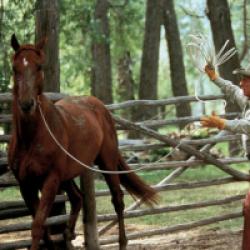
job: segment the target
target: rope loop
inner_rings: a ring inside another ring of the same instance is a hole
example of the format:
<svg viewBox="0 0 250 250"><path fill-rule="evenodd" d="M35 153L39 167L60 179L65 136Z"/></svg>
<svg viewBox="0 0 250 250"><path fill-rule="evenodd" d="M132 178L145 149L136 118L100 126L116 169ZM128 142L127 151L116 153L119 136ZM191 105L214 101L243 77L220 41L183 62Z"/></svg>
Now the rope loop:
<svg viewBox="0 0 250 250"><path fill-rule="evenodd" d="M59 142L51 130L47 122L42 110L41 105L41 101L39 95L37 98L37 102L40 114L46 129L53 140L56 144L67 156L80 165L91 171L104 174L127 174L140 171L145 169L147 168L146 166L138 168L139 169L120 171L114 171L102 170L94 168L84 163L71 154L70 152L65 149L63 145Z"/></svg>

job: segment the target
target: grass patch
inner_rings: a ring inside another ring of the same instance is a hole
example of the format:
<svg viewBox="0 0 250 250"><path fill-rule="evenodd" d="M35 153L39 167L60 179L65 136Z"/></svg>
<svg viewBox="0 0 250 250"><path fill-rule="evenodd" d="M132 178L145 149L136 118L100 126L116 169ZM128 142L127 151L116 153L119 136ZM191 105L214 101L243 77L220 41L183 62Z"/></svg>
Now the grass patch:
<svg viewBox="0 0 250 250"><path fill-rule="evenodd" d="M185 189L174 191L166 191L160 193L161 200L160 201L160 206L177 205L193 203L211 200L222 199L230 196L247 193L250 185L246 182L236 182L238 183L227 184L202 188L191 189L189 190ZM173 212L151 216L147 216L131 219L127 219L127 223L147 225L151 225L155 227L166 226L174 226L172 225L187 223L195 221L242 210L242 201L237 201L225 205L213 206L178 212ZM208 165L203 167L190 169L184 172L180 177L176 178L176 182L180 183L187 182L196 182L220 178L227 177L227 176L224 172L213 166ZM144 180L151 184L156 184L171 172L170 170L162 170L160 171L148 172L146 171L139 174ZM206 226L205 228L222 229L231 229L233 230L242 228L242 218L239 218ZM99 197L97 200L98 213L114 213L109 197ZM244 172L248 172L249 168L249 164L238 164L235 168ZM128 207L133 201L131 198L126 196L125 200ZM98 186L103 188L102 184L98 184Z"/></svg>
<svg viewBox="0 0 250 250"><path fill-rule="evenodd" d="M145 216L133 219L127 219L125 223L129 223L145 225L152 225L152 227L171 226L178 224L182 224L214 216L230 213L237 211L241 211L242 207L242 201L237 201L221 206L214 206L177 212L173 212L150 216ZM249 188L249 184L245 182L236 182L238 183L228 184L203 188L189 189L190 190L185 189L173 191L160 192L160 206L175 205L194 203L208 200L221 199L234 195L247 193ZM227 176L224 172L213 166L207 165L207 166L196 168L186 170L180 177L176 178L175 183L194 182L209 180L218 178L222 178ZM154 184L159 182L171 172L170 170L162 170L160 171L148 171L140 172L139 174L147 183ZM242 228L242 218L239 218L206 226L205 228L222 229L237 229ZM97 210L99 214L115 213L112 205L110 196L97 198ZM17 188L9 188L0 191L0 201L14 200L21 199L19 189ZM108 189L104 180L96 180L96 189L99 190ZM249 164L238 164L233 167L248 173L249 168ZM133 203L133 199L126 194L125 199L126 207Z"/></svg>
<svg viewBox="0 0 250 250"><path fill-rule="evenodd" d="M0 189L0 202L5 201L13 201L22 199L21 196L20 192L18 187L10 187L12 188L8 188Z"/></svg>

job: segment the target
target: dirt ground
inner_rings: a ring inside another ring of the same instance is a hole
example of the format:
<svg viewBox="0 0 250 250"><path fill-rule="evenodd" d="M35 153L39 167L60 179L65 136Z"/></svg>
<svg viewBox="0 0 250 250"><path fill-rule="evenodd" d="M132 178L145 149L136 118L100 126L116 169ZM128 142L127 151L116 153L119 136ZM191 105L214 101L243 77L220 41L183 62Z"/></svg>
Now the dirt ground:
<svg viewBox="0 0 250 250"><path fill-rule="evenodd" d="M164 235L141 239L135 240L129 240L128 250L199 250L203 249L216 250L241 250L242 231L233 231L210 230L198 229L196 230L191 230L186 232L182 232L174 234ZM77 250L83 250L82 244L83 238L82 236L78 236L73 243L76 247ZM104 250L119 250L117 243L112 245L102 246L101 249ZM131 226L135 228L137 226Z"/></svg>
<svg viewBox="0 0 250 250"><path fill-rule="evenodd" d="M173 234L157 236L135 240L130 240L127 250L202 250L241 250L242 231L231 231L211 230L200 228L201 229L190 230L183 232ZM20 232L13 234L5 235L0 235L0 245L4 242L9 242L14 240L29 238L29 232ZM83 234L78 234L75 240L72 242L76 250L84 250L83 245ZM127 233L131 233L137 231L145 229L145 227L141 226L131 225L127 225ZM103 246L102 245L101 250L118 250L118 245L116 244ZM114 235L118 231L114 228L106 237Z"/></svg>

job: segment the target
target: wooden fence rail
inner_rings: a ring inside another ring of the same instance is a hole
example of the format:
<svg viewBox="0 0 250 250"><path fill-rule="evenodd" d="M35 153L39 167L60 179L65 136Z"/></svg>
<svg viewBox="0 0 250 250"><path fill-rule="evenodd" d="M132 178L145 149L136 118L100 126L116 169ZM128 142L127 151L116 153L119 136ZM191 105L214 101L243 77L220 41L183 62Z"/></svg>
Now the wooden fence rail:
<svg viewBox="0 0 250 250"><path fill-rule="evenodd" d="M134 218L143 216L148 215L152 215L172 212L189 210L192 209L196 209L210 206L221 205L225 205L236 201L240 201L244 199L245 195L243 193L242 195L238 195L215 200L203 201L202 202L186 204L173 206L167 206L148 209L143 209L131 211L126 211L124 215L126 219L127 218ZM31 222L26 222L24 223L20 223L2 226L0 229L0 234L12 232L22 231L31 229ZM68 215L61 215L57 216L51 217L47 219L46 225L51 225L63 223L67 221L69 217ZM98 215L98 222L105 222L113 220L117 218L116 214L106 214L104 215Z"/></svg>
<svg viewBox="0 0 250 250"><path fill-rule="evenodd" d="M205 181L195 182L184 183L170 184L166 184L155 186L151 186L154 187L158 192L167 191L171 191L185 189L193 189L197 188L208 187L225 184L236 183L239 181L235 181L232 177L224 177L226 178L214 179ZM3 202L1 203L0 212L0 220L26 216L30 214L23 201L21 200L19 201L9 201ZM101 190L96 192L96 197L110 196L109 190ZM61 195L56 197L56 199L55 203L59 203L67 201L67 197ZM123 190L125 195L129 194L124 190ZM234 195L233 197L229 197L229 199L235 199ZM242 198L242 195L238 196ZM0 232L1 234L1 229Z"/></svg>
<svg viewBox="0 0 250 250"><path fill-rule="evenodd" d="M171 161L167 158L160 162L130 164L132 169L137 169L141 167L145 167L145 171L157 171L168 170L172 171L169 175L165 176L161 181L153 186L158 192L163 192L189 189L206 188L218 185L235 184L245 182L250 180L250 175L230 166L230 165L248 162L247 157L216 158L208 152L216 143L237 141L241 141L241 135L237 135L227 134L223 132L218 135L209 138L201 139L192 139L188 138L174 139L167 135L163 135L152 129L170 125L186 124L191 122L200 120L200 116L177 118L163 120L147 121L134 123L113 115L117 125L117 129L128 130L135 130L153 139L149 140L139 140L136 144L128 145L121 144L119 148L123 151L145 151L167 147L170 151L181 150L185 153L187 160L177 160ZM219 206L232 203L241 203L244 198L244 194L231 195L233 196L182 204L163 206L147 209L139 209L140 201L136 202L126 209L125 214L125 218L134 218L147 215L163 214L173 212L177 212L213 206ZM231 213L225 214L190 222L185 224L169 226L161 228L128 234L128 239L135 239L154 235L177 232L222 221L242 217L242 211L232 211ZM221 178L200 181L180 183L170 183L184 172L191 168L195 168L203 166L208 164L212 164L225 172L229 176ZM106 105L111 111L138 106L159 106L174 105L187 102L197 102L197 97L188 96L186 97L175 97L162 100L144 100L128 101L123 103ZM29 213L23 201L1 201L0 206L0 221L27 216ZM7 161L6 156L4 153L0 159L0 189L19 185L7 170ZM9 225L2 225L0 228L0 234L14 233L18 231L30 230L31 226L31 222L15 223ZM115 214L101 214L97 216L98 222L109 222L99 230L99 234L102 235L115 224L117 218ZM12 242L0 243L0 250L17 249L30 246L31 240L21 240ZM48 218L47 225L51 225L63 223L68 220L68 215L61 215ZM225 95L209 95L207 96L199 96L200 100L208 101L215 100L222 100ZM100 240L100 244L108 244L117 242L117 237L106 237L102 236ZM11 114L0 114L0 124L11 122ZM0 102L11 102L11 93L0 94ZM46 93L54 102L66 95L56 93ZM95 192L97 198L111 195L108 190L99 190ZM11 135L0 135L0 143L8 143ZM56 197L56 203L67 202L67 198L62 195ZM224 116L228 118L234 117L238 113L229 113ZM58 241L63 240L58 237ZM197 149L198 146L202 148Z"/></svg>

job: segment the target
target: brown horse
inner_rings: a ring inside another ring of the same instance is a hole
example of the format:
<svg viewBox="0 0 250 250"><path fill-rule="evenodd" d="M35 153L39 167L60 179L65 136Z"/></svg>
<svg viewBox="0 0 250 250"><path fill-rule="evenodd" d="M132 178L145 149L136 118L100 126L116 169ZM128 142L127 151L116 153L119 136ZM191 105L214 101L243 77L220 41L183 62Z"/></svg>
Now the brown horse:
<svg viewBox="0 0 250 250"><path fill-rule="evenodd" d="M82 198L77 186L73 183L73 178L80 175L84 175L86 169L70 158L54 141L45 126L40 110L44 116L50 129L59 143L71 154L86 165L97 164L101 170L120 171L129 170L129 166L124 161L118 149L117 137L112 117L101 101L94 97L68 97L53 104L43 93L43 72L42 67L45 57L43 50L45 44L44 40L34 45L20 45L14 34L11 39L11 44L15 52L12 62L14 75L13 98L13 122L12 126L13 130L8 154L9 164L19 182L22 195L33 216L32 231L32 250L38 249L39 243L42 238L51 244L49 237L43 225L51 210L56 194L60 188L66 191L71 205L71 211L68 228L73 236L76 221L81 205ZM103 174L111 192L113 205L117 214L119 225L119 239L120 249L126 249L127 241L125 233L123 216L124 210L123 193L120 187L121 183L129 193L141 199L149 205L156 201L156 191L146 184L134 173L127 174ZM38 190L42 192L39 200Z"/></svg>

